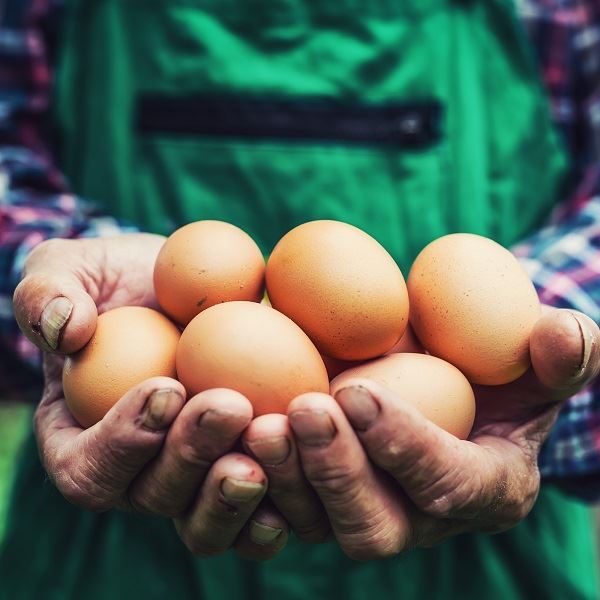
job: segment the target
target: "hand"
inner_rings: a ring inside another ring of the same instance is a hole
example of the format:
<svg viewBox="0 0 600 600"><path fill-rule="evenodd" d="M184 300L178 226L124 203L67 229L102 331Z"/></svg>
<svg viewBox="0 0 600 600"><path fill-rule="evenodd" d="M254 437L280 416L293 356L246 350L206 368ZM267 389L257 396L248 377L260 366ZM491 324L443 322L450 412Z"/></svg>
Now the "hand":
<svg viewBox="0 0 600 600"><path fill-rule="evenodd" d="M298 448L286 416L277 414L258 416L243 433L243 442L246 452L258 460L267 473L269 481L269 496L274 504L285 517L295 534L302 540L309 543L319 543L331 538L331 526L324 507L315 491L303 473L300 462ZM422 352L423 348L409 325L401 340L387 353L398 352ZM329 373L331 377L357 364L325 357Z"/></svg>
<svg viewBox="0 0 600 600"><path fill-rule="evenodd" d="M413 546L429 546L462 532L498 532L513 526L527 515L536 499L540 483L537 461L540 446L547 436L564 400L580 390L598 373L600 332L593 321L581 314L565 310L549 309L534 328L530 345L533 366L521 379L504 386L475 388L478 413L469 441L461 441L432 424L400 398L368 380L356 380L342 389L331 389L332 397L324 394L306 394L294 400L288 409L289 421L280 426L279 435L287 435L303 471L298 475L298 465L290 458L285 462L288 488L302 490L306 508L300 508L301 498L296 496L296 520L311 513L317 523L315 501L305 489L314 489L342 548L350 557L366 560L393 556ZM255 452L265 470L273 488L273 468ZM257 419L244 435L245 443L256 427ZM288 515L285 506L280 506L283 515Z"/></svg>
<svg viewBox="0 0 600 600"><path fill-rule="evenodd" d="M14 295L15 316L25 334L44 351L45 390L35 415L35 429L43 465L60 492L75 505L98 512L116 507L141 513L171 517L182 540L192 552L207 557L224 551L234 545L245 557L263 559L276 555L287 543L287 524L273 507L261 502L268 484L264 472L252 458L231 451L253 416L251 405L241 394L227 390L209 390L185 402L185 390L178 381L162 377L149 379L128 392L99 423L84 431L70 415L62 393L62 354L75 352L85 345L95 330L97 314L122 305L156 306L152 282L153 265L164 238L143 233L112 238L47 241L36 248L28 258L23 279Z"/></svg>

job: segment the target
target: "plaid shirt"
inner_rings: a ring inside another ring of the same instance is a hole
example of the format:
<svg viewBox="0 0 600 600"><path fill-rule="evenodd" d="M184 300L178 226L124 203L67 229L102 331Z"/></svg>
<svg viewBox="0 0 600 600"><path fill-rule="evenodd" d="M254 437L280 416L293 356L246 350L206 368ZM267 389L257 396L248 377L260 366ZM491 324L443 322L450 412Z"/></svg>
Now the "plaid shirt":
<svg viewBox="0 0 600 600"><path fill-rule="evenodd" d="M38 377L39 354L19 332L12 314L11 296L19 280L26 255L38 242L51 237L95 236L124 230L122 225L70 193L67 183L58 171L43 135L43 124L48 111L52 77L51 65L62 5L61 0L8 0L0 19L0 351L0 397L22 397L32 386L32 379ZM542 301L553 306L576 308L600 322L600 8L599 0L519 0L517 8L537 54L541 76L547 88L554 118L570 152L573 166L570 193L546 227L514 249L536 284ZM567 402L540 456L540 469L545 479L558 478L581 497L600 498L600 381Z"/></svg>

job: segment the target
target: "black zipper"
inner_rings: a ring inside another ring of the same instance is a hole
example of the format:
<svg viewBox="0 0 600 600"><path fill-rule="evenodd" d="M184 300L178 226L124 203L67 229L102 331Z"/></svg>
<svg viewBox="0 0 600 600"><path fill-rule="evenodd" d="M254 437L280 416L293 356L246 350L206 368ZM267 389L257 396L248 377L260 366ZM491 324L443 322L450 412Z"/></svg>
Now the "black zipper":
<svg viewBox="0 0 600 600"><path fill-rule="evenodd" d="M441 138L441 102L430 100L377 105L357 104L299 99L278 99L194 97L175 97L152 95L143 95L137 100L135 129L141 134L171 134L179 136L203 136L221 138L343 142L357 144L377 144L412 149L422 149L435 143Z"/></svg>

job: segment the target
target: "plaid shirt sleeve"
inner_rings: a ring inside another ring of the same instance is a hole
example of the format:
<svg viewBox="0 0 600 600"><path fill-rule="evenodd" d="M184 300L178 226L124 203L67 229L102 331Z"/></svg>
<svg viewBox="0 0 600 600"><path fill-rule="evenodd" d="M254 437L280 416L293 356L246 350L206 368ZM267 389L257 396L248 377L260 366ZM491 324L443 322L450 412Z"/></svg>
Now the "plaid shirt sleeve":
<svg viewBox="0 0 600 600"><path fill-rule="evenodd" d="M573 308L582 311L600 323L600 3L596 0L536 0L536 2L521 1L519 5L526 27L537 53L542 75L548 91L554 119L559 127L572 159L571 195L553 216L551 223L515 249L536 286L542 302L557 307ZM554 428L539 457L540 472L546 480L560 479L561 485L582 498L597 500L600 496L600 380L569 400L564 407Z"/></svg>
<svg viewBox="0 0 600 600"><path fill-rule="evenodd" d="M50 67L56 26L60 17L61 5L57 0L9 0L0 6L0 358L0 400L33 398L39 393L40 353L19 331L12 314L12 294L20 279L25 257L31 249L43 240L55 237L78 237L115 233L123 229L116 221L103 215L92 205L71 194L65 181L53 162L50 150L42 133L45 118L48 113L52 73Z"/></svg>

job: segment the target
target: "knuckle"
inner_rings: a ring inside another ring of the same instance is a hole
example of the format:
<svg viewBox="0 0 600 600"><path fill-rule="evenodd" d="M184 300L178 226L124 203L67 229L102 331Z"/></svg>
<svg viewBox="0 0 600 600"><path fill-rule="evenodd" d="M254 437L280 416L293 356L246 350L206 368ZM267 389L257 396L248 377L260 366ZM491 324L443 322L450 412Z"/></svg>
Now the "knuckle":
<svg viewBox="0 0 600 600"><path fill-rule="evenodd" d="M61 248L61 246L65 242L60 238L51 238L41 242L34 247L31 251L28 256L28 260L33 260L41 254L47 253L52 251L57 248Z"/></svg>
<svg viewBox="0 0 600 600"><path fill-rule="evenodd" d="M54 473L51 477L62 496L68 501L78 507L94 512L102 512L107 510L113 506L104 493L99 492L97 486L90 482L88 478L79 476L66 469L61 469Z"/></svg>
<svg viewBox="0 0 600 600"><path fill-rule="evenodd" d="M513 527L522 521L529 513L533 507L539 491L540 483L540 475L537 468L518 486L518 490L507 493L498 501L499 507L494 507L497 514L497 520L492 525L494 532L504 531Z"/></svg>
<svg viewBox="0 0 600 600"><path fill-rule="evenodd" d="M94 446L100 451L95 455L89 452L92 462L98 465L98 471L110 473L120 477L136 474L140 469L140 465L146 457L150 458L158 447L158 440L153 435L145 435L145 432L139 432L126 427L121 427L117 425L111 429L108 435L104 435L105 429L94 441Z"/></svg>
<svg viewBox="0 0 600 600"><path fill-rule="evenodd" d="M338 497L352 494L357 488L361 480L360 473L352 470L348 465L338 464L327 465L319 469L314 469L312 473L308 476L310 482L318 493L325 493L334 495Z"/></svg>
<svg viewBox="0 0 600 600"><path fill-rule="evenodd" d="M365 513L363 518L343 528L338 528L337 535L340 545L347 556L357 561L378 560L389 558L398 555L407 548L409 533L407 526L391 517L384 507L370 513Z"/></svg>
<svg viewBox="0 0 600 600"><path fill-rule="evenodd" d="M179 463L185 466L186 470L190 470L204 472L209 470L212 466L214 462L214 458L207 456L205 452L192 443L182 443L177 450L177 457Z"/></svg>
<svg viewBox="0 0 600 600"><path fill-rule="evenodd" d="M25 261L24 269L24 273L26 276L33 266L48 259L49 257L56 256L64 256L65 252L69 251L69 242L73 241L60 238L52 238L43 241L38 244L29 252Z"/></svg>
<svg viewBox="0 0 600 600"><path fill-rule="evenodd" d="M368 540L362 540L355 542L342 545L342 549L347 556L353 560L362 562L376 560L382 560L394 557L400 553L402 549L396 540L383 538Z"/></svg>
<svg viewBox="0 0 600 600"><path fill-rule="evenodd" d="M439 479L432 487L432 492L428 498L418 503L423 512L433 517L441 519L459 515L465 518L474 518L482 509L478 500L478 490L482 489L480 484L478 475L474 474L468 481L460 478L455 473Z"/></svg>

